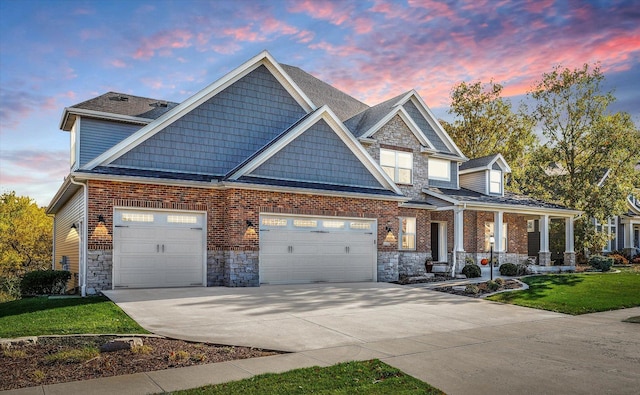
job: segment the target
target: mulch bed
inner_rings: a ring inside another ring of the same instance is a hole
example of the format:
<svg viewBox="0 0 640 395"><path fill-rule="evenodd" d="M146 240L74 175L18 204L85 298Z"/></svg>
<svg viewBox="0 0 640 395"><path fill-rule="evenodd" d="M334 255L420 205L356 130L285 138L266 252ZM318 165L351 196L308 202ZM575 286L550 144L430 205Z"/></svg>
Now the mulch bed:
<svg viewBox="0 0 640 395"><path fill-rule="evenodd" d="M244 347L224 346L152 337L143 337L143 346L132 351L131 349L100 353L84 361L74 362L61 360L47 361L47 357L63 351L91 348L99 349L103 345L117 336L72 336L70 337L39 337L36 344L13 344L0 350L0 390L6 390L41 385L83 380L196 365L280 354L280 352Z"/></svg>
<svg viewBox="0 0 640 395"><path fill-rule="evenodd" d="M478 286L478 293L469 293L465 292L465 286L446 286L434 288L433 290L458 295L470 297L479 298L487 294L488 294L505 290L518 289L522 289L522 284L516 280L508 279L504 283L498 290L490 290L488 287L488 282L474 284Z"/></svg>

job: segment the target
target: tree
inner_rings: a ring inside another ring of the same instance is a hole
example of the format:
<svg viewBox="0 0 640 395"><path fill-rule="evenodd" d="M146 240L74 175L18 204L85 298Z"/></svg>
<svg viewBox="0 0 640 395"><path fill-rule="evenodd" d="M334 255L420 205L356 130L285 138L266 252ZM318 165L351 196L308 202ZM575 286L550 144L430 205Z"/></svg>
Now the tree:
<svg viewBox="0 0 640 395"><path fill-rule="evenodd" d="M15 192L0 194L0 277L18 277L28 271L51 268L52 239L52 218L47 216L44 208L39 207L31 198L24 196L17 197Z"/></svg>
<svg viewBox="0 0 640 395"><path fill-rule="evenodd" d="M608 108L616 101L613 92L601 93L604 77L599 66L586 64L581 68L571 70L557 66L550 73L546 73L529 94L536 102L533 115L547 141L535 153L532 159L533 165L527 171L527 192L540 198L556 201L566 206L584 211L587 217L603 222L606 218L623 213L626 209L626 199L640 179L639 174L635 167L640 160L640 132L631 119L630 115L624 112L612 113ZM588 221L582 220L580 234L584 234L584 238L575 244L589 247L598 247L602 242L602 238L588 226Z"/></svg>
<svg viewBox="0 0 640 395"><path fill-rule="evenodd" d="M503 86L492 81L484 86L481 82L477 82L468 84L463 82L453 87L451 95L452 102L448 113L457 116L453 123L441 122L454 141L466 156L472 159L498 153L502 155L512 168L512 173L508 184L510 189L516 191L520 190L520 182L523 176L523 169L527 167L530 152L536 144L537 138L533 130L534 120L525 113L526 107L521 107L516 114L512 110L511 103L501 97Z"/></svg>

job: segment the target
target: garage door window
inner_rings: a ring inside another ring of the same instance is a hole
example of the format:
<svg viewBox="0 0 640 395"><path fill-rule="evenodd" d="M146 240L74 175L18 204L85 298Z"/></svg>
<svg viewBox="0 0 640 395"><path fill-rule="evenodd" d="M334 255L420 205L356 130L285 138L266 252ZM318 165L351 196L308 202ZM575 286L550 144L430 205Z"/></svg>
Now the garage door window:
<svg viewBox="0 0 640 395"><path fill-rule="evenodd" d="M286 227L287 225L287 219L281 218L262 218L262 225L266 226L281 227Z"/></svg>
<svg viewBox="0 0 640 395"><path fill-rule="evenodd" d="M401 242L399 246L401 250L415 250L416 224L416 218L400 218L400 238Z"/></svg>
<svg viewBox="0 0 640 395"><path fill-rule="evenodd" d="M122 217L121 217L123 222L137 222L150 223L154 222L154 215L152 214L136 213L122 213Z"/></svg>
<svg viewBox="0 0 640 395"><path fill-rule="evenodd" d="M312 228L313 228L317 227L317 221L315 220L309 220L297 219L293 221L295 227Z"/></svg>
<svg viewBox="0 0 640 395"><path fill-rule="evenodd" d="M325 220L324 222L323 220L323 226L324 228L337 229L344 229L345 227L345 222L343 221L329 221Z"/></svg>
<svg viewBox="0 0 640 395"><path fill-rule="evenodd" d="M371 228L371 223L369 222L352 222L350 223L350 227L351 229L364 230L370 230Z"/></svg>
<svg viewBox="0 0 640 395"><path fill-rule="evenodd" d="M196 224L198 220L198 217L194 215L168 215L167 219L168 223L173 223L192 224Z"/></svg>

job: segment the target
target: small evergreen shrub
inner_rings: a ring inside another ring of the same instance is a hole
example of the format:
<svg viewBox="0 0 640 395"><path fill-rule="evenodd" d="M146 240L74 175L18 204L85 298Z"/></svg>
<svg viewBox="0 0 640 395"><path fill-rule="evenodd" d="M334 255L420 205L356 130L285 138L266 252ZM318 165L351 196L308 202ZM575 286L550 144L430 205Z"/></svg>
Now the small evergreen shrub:
<svg viewBox="0 0 640 395"><path fill-rule="evenodd" d="M614 261L612 258L599 255L594 255L589 258L589 265L595 269L600 271L605 272L609 271Z"/></svg>
<svg viewBox="0 0 640 395"><path fill-rule="evenodd" d="M475 262L473 258L469 256L468 256L466 257L465 258L465 264L475 264Z"/></svg>
<svg viewBox="0 0 640 395"><path fill-rule="evenodd" d="M481 268L474 264L468 264L463 267L462 272L467 278L471 278L480 277L481 275Z"/></svg>
<svg viewBox="0 0 640 395"><path fill-rule="evenodd" d="M500 289L500 284L499 284L495 281L490 281L488 282L487 283L487 287L490 292L494 292Z"/></svg>
<svg viewBox="0 0 640 395"><path fill-rule="evenodd" d="M71 273L69 271L59 270L37 270L25 274L21 281L20 287L22 295L39 295L62 294L66 291L66 285L71 277Z"/></svg>
<svg viewBox="0 0 640 395"><path fill-rule="evenodd" d="M528 264L518 264L517 267L517 276L521 276L531 274L531 272Z"/></svg>
<svg viewBox="0 0 640 395"><path fill-rule="evenodd" d="M518 274L518 268L515 264L511 263L505 263L499 267L499 271L501 275L508 276L517 276Z"/></svg>
<svg viewBox="0 0 640 395"><path fill-rule="evenodd" d="M496 278L495 281L498 285L502 286L507 282L504 279L500 278Z"/></svg>
<svg viewBox="0 0 640 395"><path fill-rule="evenodd" d="M475 295L479 293L480 291L478 285L474 284L470 284L466 286L464 292L466 294L471 294Z"/></svg>

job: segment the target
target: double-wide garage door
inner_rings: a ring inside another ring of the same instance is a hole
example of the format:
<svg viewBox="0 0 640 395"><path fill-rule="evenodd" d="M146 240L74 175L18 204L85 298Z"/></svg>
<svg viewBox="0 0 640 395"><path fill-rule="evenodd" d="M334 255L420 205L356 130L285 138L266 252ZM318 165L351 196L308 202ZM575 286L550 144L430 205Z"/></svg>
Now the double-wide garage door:
<svg viewBox="0 0 640 395"><path fill-rule="evenodd" d="M133 288L199 286L205 285L205 220L204 213L135 210L124 209L116 209L114 215L114 240L113 271L114 287L129 287Z"/></svg>
<svg viewBox="0 0 640 395"><path fill-rule="evenodd" d="M353 282L376 281L377 270L376 243L376 221L369 219L349 219L338 217L309 217L260 214L260 245L259 268L260 282L267 284L309 283L318 282Z"/></svg>

